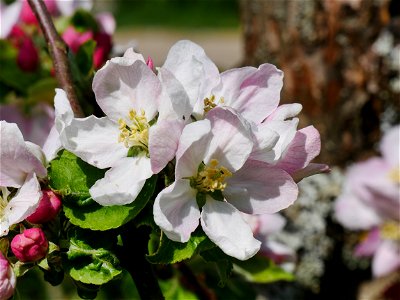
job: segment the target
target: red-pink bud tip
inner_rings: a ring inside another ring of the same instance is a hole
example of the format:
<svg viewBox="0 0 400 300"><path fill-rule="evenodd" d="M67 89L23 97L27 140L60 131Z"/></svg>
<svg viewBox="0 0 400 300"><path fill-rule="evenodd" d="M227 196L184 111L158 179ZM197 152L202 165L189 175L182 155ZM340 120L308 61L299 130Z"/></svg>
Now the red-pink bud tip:
<svg viewBox="0 0 400 300"><path fill-rule="evenodd" d="M146 61L147 66L152 70L154 70L154 64L152 58L151 59L150 55Z"/></svg>
<svg viewBox="0 0 400 300"><path fill-rule="evenodd" d="M56 195L53 191L49 190L42 190L42 197L40 201L39 205L35 212L25 219L28 221L35 224L41 224L50 221L56 217L60 210L62 204L60 199L58 195Z"/></svg>
<svg viewBox="0 0 400 300"><path fill-rule="evenodd" d="M47 254L48 248L48 242L41 228L29 228L31 229L26 229L23 233L16 235L13 239L11 243L11 249L17 259L23 262L33 262L38 260L42 258Z"/></svg>

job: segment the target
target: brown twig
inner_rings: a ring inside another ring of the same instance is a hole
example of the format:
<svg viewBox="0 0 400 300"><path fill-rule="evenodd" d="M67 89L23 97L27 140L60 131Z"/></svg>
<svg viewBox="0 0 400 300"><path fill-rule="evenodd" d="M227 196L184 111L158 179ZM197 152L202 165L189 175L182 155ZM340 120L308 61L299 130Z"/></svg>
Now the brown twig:
<svg viewBox="0 0 400 300"><path fill-rule="evenodd" d="M79 104L77 95L75 91L67 56L67 47L63 40L60 37L55 28L50 15L43 1L41 0L28 0L28 2L38 21L39 21L40 27L44 35L47 42L49 51L53 61L56 77L61 87L66 93L75 116L83 118L84 114Z"/></svg>

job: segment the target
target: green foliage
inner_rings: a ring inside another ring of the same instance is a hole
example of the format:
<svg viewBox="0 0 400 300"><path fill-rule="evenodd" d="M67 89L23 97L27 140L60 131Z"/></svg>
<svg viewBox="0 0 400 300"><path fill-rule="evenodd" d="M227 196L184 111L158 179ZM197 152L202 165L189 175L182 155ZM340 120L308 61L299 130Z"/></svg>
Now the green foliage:
<svg viewBox="0 0 400 300"><path fill-rule="evenodd" d="M93 67L93 54L95 50L96 44L97 43L93 40L88 40L80 46L75 58L81 74L85 77L89 76L94 72Z"/></svg>
<svg viewBox="0 0 400 300"><path fill-rule="evenodd" d="M74 14L71 19L71 24L79 31L85 31L90 30L95 32L98 31L98 27L97 23L95 19L91 13L83 9L78 9Z"/></svg>
<svg viewBox="0 0 400 300"><path fill-rule="evenodd" d="M56 159L51 162L48 172L50 180L50 187L58 192L63 198L63 209L67 218L73 224L86 229L98 230L102 231L120 227L132 219L144 208L154 192L157 178L158 177L154 176L147 180L141 191L135 200L131 203L126 205L106 206L102 206L93 201L89 193L89 189L96 181L104 176L105 170L100 170L84 162L73 154L65 150L63 150Z"/></svg>
<svg viewBox="0 0 400 300"><path fill-rule="evenodd" d="M54 90L58 87L57 80L53 77L48 77L39 80L32 85L27 89L27 99L29 104L33 104L45 102L50 104L51 103L52 105L54 98Z"/></svg>
<svg viewBox="0 0 400 300"><path fill-rule="evenodd" d="M116 242L116 237L109 232L104 232L100 233L91 231L85 231L79 228L75 228L69 232L69 245L64 266L69 275L75 280L87 284L101 285L113 279L121 274L122 270L119 265L119 261L117 257L112 251L113 246Z"/></svg>
<svg viewBox="0 0 400 300"><path fill-rule="evenodd" d="M288 273L278 266L277 266L269 259L264 256L260 255L256 255L248 260L244 261L235 260L234 265L234 271L242 275L247 280L251 282L258 283L269 283L281 280L290 281L294 280L293 274Z"/></svg>
<svg viewBox="0 0 400 300"><path fill-rule="evenodd" d="M220 287L224 287L230 276L232 272L233 266L232 262L232 258L224 253L220 248L216 247L205 251L204 251L200 253L203 258L208 262L214 262L216 266L219 276L220 280L218 284Z"/></svg>
<svg viewBox="0 0 400 300"><path fill-rule="evenodd" d="M192 256L200 251L206 250L215 247L215 244L211 242L201 229L199 229L192 233L191 237L187 243L174 242L166 237L165 234L161 234L160 242L158 248L156 252L152 254L147 256L148 261L152 263L165 264L171 264L179 262L192 257Z"/></svg>
<svg viewBox="0 0 400 300"><path fill-rule="evenodd" d="M177 278L171 278L173 279L165 280L159 280L159 284L163 294L166 300L197 300L198 298L195 294L183 288Z"/></svg>

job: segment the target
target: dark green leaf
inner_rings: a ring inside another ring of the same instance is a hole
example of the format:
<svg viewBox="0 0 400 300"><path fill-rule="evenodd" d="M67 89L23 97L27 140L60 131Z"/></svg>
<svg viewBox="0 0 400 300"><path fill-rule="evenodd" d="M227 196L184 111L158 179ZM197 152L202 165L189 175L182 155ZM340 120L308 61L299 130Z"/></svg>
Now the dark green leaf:
<svg viewBox="0 0 400 300"><path fill-rule="evenodd" d="M215 263L217 268L220 279L220 281L218 285L221 287L225 286L225 285L231 274L233 269L232 258L224 253L220 248L216 247L205 251L202 251L200 254L206 261Z"/></svg>
<svg viewBox="0 0 400 300"><path fill-rule="evenodd" d="M75 59L81 73L84 77L87 77L93 73L93 54L96 46L96 42L93 40L88 40L88 41L81 45L79 49Z"/></svg>
<svg viewBox="0 0 400 300"><path fill-rule="evenodd" d="M215 247L215 246L208 238L201 229L199 229L192 233L191 237L187 243L175 242L169 239L162 232L159 246L156 252L152 254L147 256L147 258L151 263L166 264L172 264L190 258L195 254L202 250L209 249Z"/></svg>
<svg viewBox="0 0 400 300"><path fill-rule="evenodd" d="M193 293L188 290L183 288L177 278L171 278L173 279L165 280L159 280L160 287L164 296L166 300L195 300L199 298Z"/></svg>
<svg viewBox="0 0 400 300"><path fill-rule="evenodd" d="M234 260L234 271L242 275L247 280L251 282L260 283L270 283L276 281L283 280L290 281L294 280L294 276L273 263L272 261L264 256L260 255L257 255L245 261Z"/></svg>
<svg viewBox="0 0 400 300"><path fill-rule="evenodd" d="M89 31L87 30L94 31L94 32L98 31L98 27L97 23L95 19L91 13L87 11L82 9L77 9L79 10L76 10L71 20L72 25L78 30L83 32L84 31Z"/></svg>
<svg viewBox="0 0 400 300"><path fill-rule="evenodd" d="M75 227L70 233L70 242L65 263L65 268L68 273L73 279L81 282L87 284L101 285L111 280L120 274L121 274L122 270L119 265L119 261L117 257L111 250L116 242L116 237L107 232L99 233L91 231L84 231Z"/></svg>

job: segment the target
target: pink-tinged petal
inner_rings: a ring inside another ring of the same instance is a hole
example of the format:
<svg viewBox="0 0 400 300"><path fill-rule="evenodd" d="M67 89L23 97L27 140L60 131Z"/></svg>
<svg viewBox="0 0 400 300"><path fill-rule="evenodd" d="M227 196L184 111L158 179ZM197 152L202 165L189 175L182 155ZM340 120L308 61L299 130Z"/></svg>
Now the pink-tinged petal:
<svg viewBox="0 0 400 300"><path fill-rule="evenodd" d="M335 203L335 216L339 223L349 229L358 230L362 229L367 230L379 225L382 221L381 217L374 209L367 205L361 200L357 198L352 194L344 194L337 199Z"/></svg>
<svg viewBox="0 0 400 300"><path fill-rule="evenodd" d="M55 125L57 129L61 136L63 134L62 133L65 127L69 125L74 117L74 114L66 94L64 90L60 89L55 89L56 93L54 101L55 111Z"/></svg>
<svg viewBox="0 0 400 300"><path fill-rule="evenodd" d="M270 163L274 163L275 159L275 152L273 149L276 145L280 137L278 133L271 129L267 126L262 125L260 126L254 126L253 133L255 137L255 144L253 148L252 152L249 159L256 160Z"/></svg>
<svg viewBox="0 0 400 300"><path fill-rule="evenodd" d="M104 206L119 205L129 204L135 200L145 183L145 181L153 175L150 164L150 160L144 156L138 157L127 157L119 160L116 165L106 172L104 178L99 180L91 187L89 191L94 201Z"/></svg>
<svg viewBox="0 0 400 300"><path fill-rule="evenodd" d="M179 242L187 242L189 239L191 234L197 227L199 223L200 213L196 200L196 190L191 188L188 179L181 179L176 181L158 194L154 204L153 211L155 223L159 226L169 239Z"/></svg>
<svg viewBox="0 0 400 300"><path fill-rule="evenodd" d="M296 254L294 250L287 246L281 243L277 242L273 240L269 240L264 243L263 243L259 252L271 259L275 263L280 265L283 264L287 262L294 262L296 257ZM286 266L291 269L293 267L291 266Z"/></svg>
<svg viewBox="0 0 400 300"><path fill-rule="evenodd" d="M211 123L212 138L208 149L203 161L206 165L212 158L218 160L219 164L227 168L231 171L235 171L241 168L251 153L253 146L253 142L250 130L247 125L242 122L239 117L229 110L220 108L215 108L207 114L207 119L209 119Z"/></svg>
<svg viewBox="0 0 400 300"><path fill-rule="evenodd" d="M259 224L258 234L264 236L268 236L279 232L283 229L286 224L286 219L281 215L277 213L273 213L275 214L264 214L257 216L259 220L260 226Z"/></svg>
<svg viewBox="0 0 400 300"><path fill-rule="evenodd" d="M265 155L259 155L253 158L259 160L273 164L277 161L283 156L294 137L295 137L299 120L295 118L287 121L269 121L262 123L258 125L258 131L263 132L266 130L271 130L275 132L279 135L279 139L276 143L272 150L268 151ZM255 151L259 151L259 149L255 149ZM257 143L261 143L260 141Z"/></svg>
<svg viewBox="0 0 400 300"><path fill-rule="evenodd" d="M185 117L186 120L189 120L191 114L193 109L192 105L191 105L189 96L183 86L181 82L176 79L172 72L164 68L159 68L158 76L162 84L166 94L168 95L172 108L176 115L180 118ZM163 111L160 111L160 116L162 119L164 114L167 114Z"/></svg>
<svg viewBox="0 0 400 300"><path fill-rule="evenodd" d="M400 143L400 125L398 125L388 130L388 131L383 137L381 142L380 145L380 149L382 154L384 158L393 168L397 167L398 168L400 164L400 154L399 156L400 150L399 151Z"/></svg>
<svg viewBox="0 0 400 300"><path fill-rule="evenodd" d="M201 216L201 226L208 237L226 254L240 260L247 260L256 254L260 248L261 243L253 237L253 234L250 227L243 219L240 212L233 206L227 202L217 201L208 196L206 202L202 209Z"/></svg>
<svg viewBox="0 0 400 300"><path fill-rule="evenodd" d="M117 124L110 120L106 117L100 118L93 116L82 119L73 119L70 125L64 129L65 137L62 141L64 148L76 155L86 162L99 168L106 168L114 166L120 159L127 156L128 150L123 143L118 142L118 139L120 132Z"/></svg>
<svg viewBox="0 0 400 300"><path fill-rule="evenodd" d="M211 89L218 84L220 80L219 71L215 65L207 56L204 51L199 45L187 40L183 40L178 42L171 47L166 60L162 68L168 69L182 84L189 96L191 105L193 108L197 101L202 101L205 97L209 97Z"/></svg>
<svg viewBox="0 0 400 300"><path fill-rule="evenodd" d="M123 56L123 58L129 59L125 61L129 62L128 61L130 60L132 62L128 63L126 64L128 65L132 64L137 60L139 60L145 63L145 61L143 55L139 53L135 52L133 48L128 48L125 52Z"/></svg>
<svg viewBox="0 0 400 300"><path fill-rule="evenodd" d="M224 97L225 105L235 109L247 119L251 120L257 124L261 122L277 108L280 98L280 94L283 84L283 72L277 69L274 65L268 64L262 64L258 69L253 67L247 67L229 70L221 74L222 83L221 87L212 91L219 97Z"/></svg>
<svg viewBox="0 0 400 300"><path fill-rule="evenodd" d="M62 146L59 134L54 124L43 146L43 152L45 156L47 161L49 162L54 159L57 155L57 154L62 148Z"/></svg>
<svg viewBox="0 0 400 300"><path fill-rule="evenodd" d="M0 186L13 187L20 187L23 183L28 173L35 172L41 177L46 176L47 172L46 168L43 166L43 162L37 158L35 154L40 155L41 150L35 147L34 154L32 151L23 140L23 137L16 124L0 121L0 136L1 140L0 149Z"/></svg>
<svg viewBox="0 0 400 300"><path fill-rule="evenodd" d="M119 64L115 59L107 62L105 66L96 73L93 82L93 88L98 104L109 118L116 122L121 118L126 119L130 110L135 109L138 113L143 109L148 122L155 117L159 103L159 98L161 94L161 84L157 77L148 67L144 62L137 60L132 65Z"/></svg>
<svg viewBox="0 0 400 300"><path fill-rule="evenodd" d="M379 228L373 228L368 234L365 240L361 241L361 243L356 246L354 253L355 256L372 256L377 250L380 245L381 245L382 241L380 237L380 232Z"/></svg>
<svg viewBox="0 0 400 300"><path fill-rule="evenodd" d="M4 209L3 214L1 221L0 227L1 231L0 233L0 237L6 235L10 226L18 223L22 221L34 212L38 206L42 194L39 183L34 173L31 173L27 176L25 181L17 193L11 200Z"/></svg>
<svg viewBox="0 0 400 300"><path fill-rule="evenodd" d="M178 179L186 177L191 177L196 175L200 164L203 160L205 153L209 143L211 127L209 120L202 120L186 125L183 130L180 138L178 148L176 154L176 163L175 178Z"/></svg>
<svg viewBox="0 0 400 300"><path fill-rule="evenodd" d="M5 5L2 0L0 4L0 18L1 22L0 35L0 39L5 39L10 33L13 27L17 22L20 16L23 3L22 1L16 1L13 3L9 5Z"/></svg>
<svg viewBox="0 0 400 300"><path fill-rule="evenodd" d="M16 278L15 274L11 265L1 252L0 253L0 299L9 299L13 294L16 287Z"/></svg>
<svg viewBox="0 0 400 300"><path fill-rule="evenodd" d="M105 12L103 12L96 15L96 20L99 26L101 31L108 34L109 35L113 35L115 31L116 27L116 22L114 17L111 13Z"/></svg>
<svg viewBox="0 0 400 300"><path fill-rule="evenodd" d="M300 182L302 179L313 175L324 173L328 173L331 171L328 165L323 164L311 163L308 166L302 169L295 171L292 175L293 178L296 183Z"/></svg>
<svg viewBox="0 0 400 300"><path fill-rule="evenodd" d="M257 161L247 161L245 165L231 177L227 179L227 186L223 193L226 199L239 210L251 214L266 214L275 213L291 205L297 199L298 193L298 189L291 176L284 171L270 166L265 163Z"/></svg>
<svg viewBox="0 0 400 300"><path fill-rule="evenodd" d="M306 167L315 157L319 155L321 147L321 142L319 132L313 126L309 126L296 132L295 136L289 145L287 150L283 157L276 165L278 167L286 171L291 174L298 170Z"/></svg>
<svg viewBox="0 0 400 300"><path fill-rule="evenodd" d="M163 120L165 121L160 121L154 126L150 127L149 140L149 150L152 169L153 173L156 174L160 172L175 156L178 146L180 137L184 126L184 122L176 120L175 121Z"/></svg>
<svg viewBox="0 0 400 300"><path fill-rule="evenodd" d="M83 44L88 41L93 39L93 33L90 31L81 32L76 30L73 26L69 26L64 32L62 35L62 37L65 42L72 51L72 52L77 53L81 46Z"/></svg>
<svg viewBox="0 0 400 300"><path fill-rule="evenodd" d="M374 277L380 277L386 275L399 269L400 267L400 246L394 242L390 241L384 241L381 245L377 250L374 256L372 263L372 270Z"/></svg>
<svg viewBox="0 0 400 300"><path fill-rule="evenodd" d="M275 109L275 111L265 120L267 121L271 121L275 120L278 121L283 121L294 117L298 115L302 109L302 105L297 103L294 103L290 104L285 104L281 105Z"/></svg>

